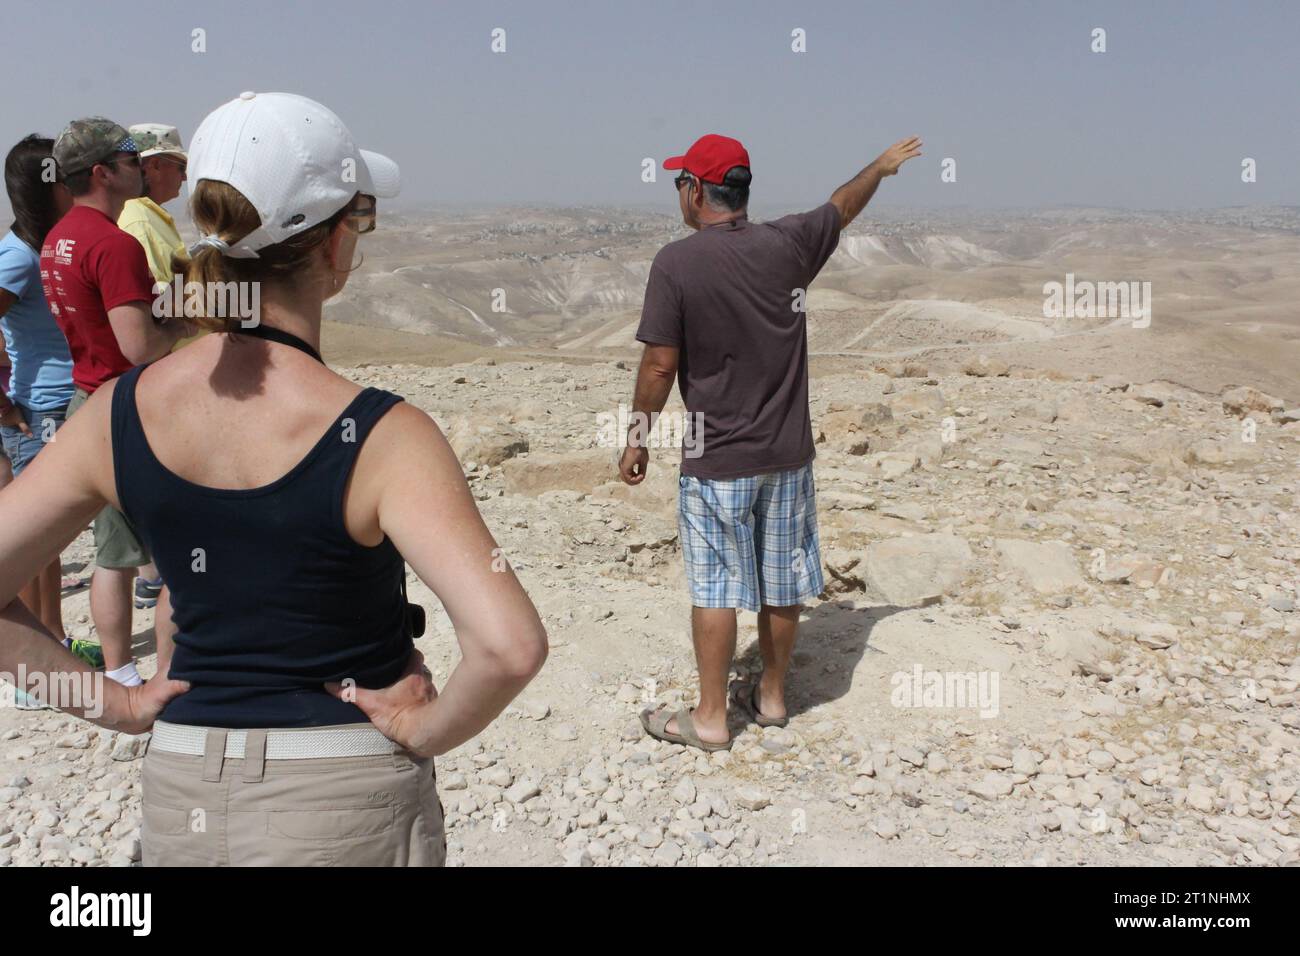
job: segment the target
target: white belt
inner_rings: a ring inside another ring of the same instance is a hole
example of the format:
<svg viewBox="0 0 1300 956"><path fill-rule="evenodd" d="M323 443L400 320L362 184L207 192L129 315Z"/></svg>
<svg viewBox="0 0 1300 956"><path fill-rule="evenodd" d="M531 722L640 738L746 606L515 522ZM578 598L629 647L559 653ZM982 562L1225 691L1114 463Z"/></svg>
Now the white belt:
<svg viewBox="0 0 1300 956"><path fill-rule="evenodd" d="M298 730L267 730L265 760L368 756L391 754L396 750L395 744L373 727L351 728L317 728ZM209 728L156 721L149 744L151 750L193 756L204 756L207 735L213 731ZM244 759L247 730L227 730L224 757L228 759Z"/></svg>

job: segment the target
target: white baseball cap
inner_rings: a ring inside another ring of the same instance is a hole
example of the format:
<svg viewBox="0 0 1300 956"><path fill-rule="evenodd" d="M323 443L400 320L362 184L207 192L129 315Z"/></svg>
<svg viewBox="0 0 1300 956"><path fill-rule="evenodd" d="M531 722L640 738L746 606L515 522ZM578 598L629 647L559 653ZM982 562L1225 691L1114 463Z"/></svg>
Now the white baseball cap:
<svg viewBox="0 0 1300 956"><path fill-rule="evenodd" d="M188 176L193 185L204 179L225 182L239 191L255 207L263 225L221 251L234 258L257 258L257 250L283 241L324 221L344 207L359 192L386 199L398 195L401 178L397 164L386 156L358 148L350 132L333 112L313 100L295 94L245 92L211 112L196 130L189 152Z"/></svg>

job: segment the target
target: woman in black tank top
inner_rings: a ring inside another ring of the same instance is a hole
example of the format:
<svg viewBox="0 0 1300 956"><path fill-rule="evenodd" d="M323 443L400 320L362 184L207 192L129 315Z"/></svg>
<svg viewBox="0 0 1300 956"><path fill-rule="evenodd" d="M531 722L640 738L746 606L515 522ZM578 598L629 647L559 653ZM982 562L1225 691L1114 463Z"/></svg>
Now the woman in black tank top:
<svg viewBox="0 0 1300 956"><path fill-rule="evenodd" d="M153 729L143 768L143 852L145 865L442 865L447 850L432 758L477 735L531 679L546 658L546 636L536 612L482 521L456 458L430 417L386 391L357 387L324 367L318 350L323 302L344 288L360 236L375 227L377 198L397 194L397 168L384 157L358 149L337 116L302 96L247 93L214 111L195 134L188 171L195 184L190 208L201 237L180 269L196 290L256 290L257 316L193 315L210 335L101 388L62 429L58 438L0 497L0 501L0 672L57 675L88 692L52 704L104 726L134 734ZM12 599L24 581L61 551L106 502L120 509L149 547L171 595L174 644L159 638L159 673L139 688L101 681ZM419 611L405 599L407 562L440 599L456 630L462 659L440 691L412 643L422 630ZM174 305L168 289L154 313Z"/></svg>

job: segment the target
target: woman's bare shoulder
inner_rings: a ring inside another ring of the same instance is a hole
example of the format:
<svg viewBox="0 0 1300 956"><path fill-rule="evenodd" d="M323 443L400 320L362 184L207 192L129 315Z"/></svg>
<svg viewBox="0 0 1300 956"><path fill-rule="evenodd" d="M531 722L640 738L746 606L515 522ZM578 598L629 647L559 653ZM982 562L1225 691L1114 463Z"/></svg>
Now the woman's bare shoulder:
<svg viewBox="0 0 1300 956"><path fill-rule="evenodd" d="M405 401L396 403L375 423L360 450L351 480L348 509L356 508L359 513L372 515L382 528L386 513L390 518L416 503L432 507L435 501L446 507L455 505L463 497L469 500L465 478L458 459L434 419L422 409Z"/></svg>
<svg viewBox="0 0 1300 956"><path fill-rule="evenodd" d="M432 416L424 410L408 401L403 400L394 404L377 422L371 434L377 445L391 450L397 448L405 454L432 455L440 457L444 454L452 454L444 434Z"/></svg>

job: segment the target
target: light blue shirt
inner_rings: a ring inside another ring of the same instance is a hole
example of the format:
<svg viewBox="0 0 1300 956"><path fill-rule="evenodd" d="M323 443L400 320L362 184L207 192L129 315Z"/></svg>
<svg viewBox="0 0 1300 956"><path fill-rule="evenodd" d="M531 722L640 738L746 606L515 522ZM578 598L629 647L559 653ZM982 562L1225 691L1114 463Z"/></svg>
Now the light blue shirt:
<svg viewBox="0 0 1300 956"><path fill-rule="evenodd" d="M12 293L17 299L0 320L6 348L12 367L9 394L12 401L36 412L47 412L66 406L75 394L72 376L73 364L67 342L48 307L41 283L39 254L11 231L0 240L0 287Z"/></svg>

